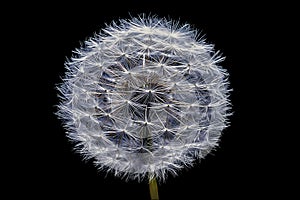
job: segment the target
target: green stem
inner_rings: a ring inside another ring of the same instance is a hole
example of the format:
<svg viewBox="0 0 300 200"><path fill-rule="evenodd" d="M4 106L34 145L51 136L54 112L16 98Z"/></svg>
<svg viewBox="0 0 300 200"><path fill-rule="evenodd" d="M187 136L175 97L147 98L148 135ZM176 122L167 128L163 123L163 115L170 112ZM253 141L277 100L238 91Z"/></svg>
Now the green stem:
<svg viewBox="0 0 300 200"><path fill-rule="evenodd" d="M157 183L156 178L151 178L149 181L149 185L151 200L159 200L158 191Z"/></svg>

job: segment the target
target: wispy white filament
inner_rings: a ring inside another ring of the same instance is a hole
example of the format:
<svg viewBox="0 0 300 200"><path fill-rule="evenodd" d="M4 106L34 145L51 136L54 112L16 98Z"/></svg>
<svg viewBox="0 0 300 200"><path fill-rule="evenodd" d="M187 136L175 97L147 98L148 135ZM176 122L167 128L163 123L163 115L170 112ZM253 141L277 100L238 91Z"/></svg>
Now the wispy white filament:
<svg viewBox="0 0 300 200"><path fill-rule="evenodd" d="M113 172L117 175L140 180L145 177L152 176L164 180L168 172L175 174L177 170L192 164L194 160L203 158L216 146L221 135L221 131L228 125L227 120L229 109L227 72L218 63L224 59L215 52L212 45L207 43L202 39L197 39L197 31L192 29L188 24L180 26L177 22L155 17L139 17L128 20L121 20L106 27L101 33L86 41L85 45L75 51L76 55L66 63L67 72L59 88L61 100L58 114L63 120L69 138L77 143L76 148L88 158L94 158L96 165L101 169Z"/></svg>

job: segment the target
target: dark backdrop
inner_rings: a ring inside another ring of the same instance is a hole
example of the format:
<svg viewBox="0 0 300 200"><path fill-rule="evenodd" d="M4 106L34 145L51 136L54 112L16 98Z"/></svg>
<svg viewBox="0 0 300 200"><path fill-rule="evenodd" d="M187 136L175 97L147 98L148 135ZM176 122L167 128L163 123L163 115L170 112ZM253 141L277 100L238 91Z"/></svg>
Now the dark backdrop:
<svg viewBox="0 0 300 200"><path fill-rule="evenodd" d="M54 114L59 101L55 87L60 81L65 72L64 65L66 58L71 56L74 49L80 47L80 43L97 32L109 22L143 13L178 19L183 23L188 22L203 32L206 36L208 42L215 44L215 49L220 50L227 59L221 64L230 72L229 82L233 90L231 97L234 115L230 117L231 126L224 131L219 147L199 163L195 163L194 167L179 172L179 176L175 177L170 176L165 183L159 184L159 194L162 199L239 199L265 197L281 194L282 190L281 174L275 169L282 161L272 162L280 153L280 149L272 150L275 145L271 137L277 137L274 127L278 122L267 120L276 115L268 97L273 93L278 84L269 81L275 66L268 61L271 55L267 52L274 47L270 29L277 20L276 16L277 10L273 4L261 5L257 3L218 3L214 1L133 1L111 1L94 3L82 1L67 3L40 3L25 6L31 7L20 14L19 19L25 18L15 25L21 34L17 34L16 39L26 43L27 48L21 48L29 62L24 66L20 66L19 76L25 79L19 90L27 115L22 115L21 123L15 126L24 130L16 140L25 146L11 159L17 163L14 167L17 179L9 184L22 194L43 199L47 197L68 199L80 197L84 199L149 199L147 182L138 183L134 181L126 182L109 174L98 171L91 161L82 161L82 157L73 151L73 144L68 141L61 123Z"/></svg>

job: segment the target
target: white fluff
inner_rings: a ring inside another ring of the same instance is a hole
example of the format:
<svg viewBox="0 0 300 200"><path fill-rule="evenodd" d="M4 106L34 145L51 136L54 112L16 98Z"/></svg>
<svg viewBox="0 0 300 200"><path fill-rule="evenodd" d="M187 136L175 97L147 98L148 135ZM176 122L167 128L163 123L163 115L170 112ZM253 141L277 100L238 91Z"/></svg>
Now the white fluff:
<svg viewBox="0 0 300 200"><path fill-rule="evenodd" d="M57 114L63 120L69 138L77 143L76 148L87 158L94 158L96 165L101 169L112 171L115 175L139 180L149 176L165 180L168 171L176 176L176 171L186 166L191 166L194 160L204 158L217 144L223 129L228 126L227 119L230 108L227 72L218 63L224 59L215 52L212 45L205 42L203 38L197 39L197 31L192 29L187 23L181 26L176 22L154 17L147 17L142 16L128 20L121 20L108 26L100 33L89 39L66 64L67 72L59 88L61 100Z"/></svg>

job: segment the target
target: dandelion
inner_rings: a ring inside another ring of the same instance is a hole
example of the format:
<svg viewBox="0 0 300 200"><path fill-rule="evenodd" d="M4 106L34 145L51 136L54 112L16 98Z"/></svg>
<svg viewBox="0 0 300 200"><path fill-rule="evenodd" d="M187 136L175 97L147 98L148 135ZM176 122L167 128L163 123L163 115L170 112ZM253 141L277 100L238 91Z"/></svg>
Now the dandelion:
<svg viewBox="0 0 300 200"><path fill-rule="evenodd" d="M218 64L224 59L214 49L213 45L206 43L204 39L199 37L198 31L193 29L189 24L180 25L175 21L171 21L163 18L139 16L135 18L113 22L96 35L85 42L83 46L75 51L75 55L65 63L67 71L62 84L58 86L61 100L57 114L63 121L67 131L67 135L71 140L76 142L76 149L87 158L93 158L97 167L124 178L141 180L145 178L150 179L150 189L155 196L156 179L164 181L169 173L176 175L178 170L192 165L194 161L203 158L213 149L217 146L223 129L228 126L228 117L230 108L228 82L228 72Z"/></svg>

